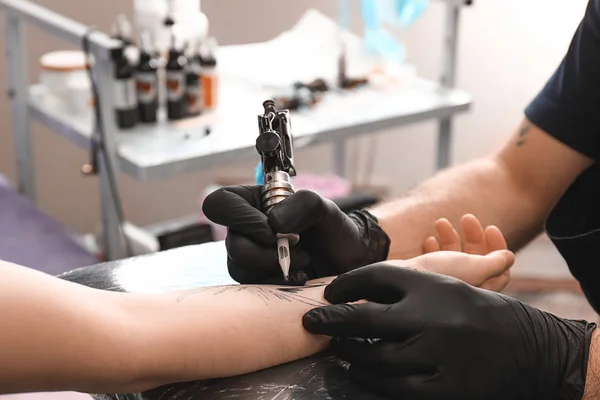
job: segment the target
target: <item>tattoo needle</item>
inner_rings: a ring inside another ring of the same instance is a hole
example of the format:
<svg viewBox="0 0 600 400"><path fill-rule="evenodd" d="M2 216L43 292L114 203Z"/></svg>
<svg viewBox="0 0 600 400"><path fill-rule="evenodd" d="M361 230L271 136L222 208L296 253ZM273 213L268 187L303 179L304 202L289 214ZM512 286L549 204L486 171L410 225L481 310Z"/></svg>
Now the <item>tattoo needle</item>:
<svg viewBox="0 0 600 400"><path fill-rule="evenodd" d="M277 241L278 253L279 263L283 273L285 281L288 282L289 280L289 274L291 262L289 245L289 241L287 237L279 237Z"/></svg>

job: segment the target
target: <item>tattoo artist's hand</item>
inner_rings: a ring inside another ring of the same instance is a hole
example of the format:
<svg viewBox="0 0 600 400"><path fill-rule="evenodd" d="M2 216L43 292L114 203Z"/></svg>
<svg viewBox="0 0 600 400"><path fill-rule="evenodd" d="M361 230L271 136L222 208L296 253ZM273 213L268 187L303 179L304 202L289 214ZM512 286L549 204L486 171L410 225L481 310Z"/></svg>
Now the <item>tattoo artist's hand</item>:
<svg viewBox="0 0 600 400"><path fill-rule="evenodd" d="M203 205L203 212L212 222L229 227L226 243L228 254L228 267L231 277L241 283L283 283L283 277L278 261L276 247L276 233L297 233L301 236L298 244L291 247L291 266L290 277L295 284L302 284L308 279L337 275L362 266L385 260L389 250L389 239L377 223L376 218L363 210L346 215L331 201L323 198L311 191L301 190L274 207L268 217L261 211L260 186L234 186L219 189L208 196Z"/></svg>
<svg viewBox="0 0 600 400"><path fill-rule="evenodd" d="M423 252L426 254L442 251L462 252L475 255L485 255L496 251L509 249L502 233L498 227L492 225L484 228L478 219L470 213L462 217L460 221L461 236L448 220L443 218L436 221L435 226L437 237L430 237L425 240L423 246ZM491 276L488 281L476 286L489 290L500 292L507 286L510 281L510 268L508 268L499 276ZM454 274L447 274L461 279L461 277ZM468 283L474 284L468 280L463 279Z"/></svg>
<svg viewBox="0 0 600 400"><path fill-rule="evenodd" d="M584 389L589 348L594 324L562 319L500 294L472 287L457 279L418 270L376 264L355 270L338 277L325 290L325 298L334 305L313 309L304 316L303 323L306 329L315 334L332 336L330 346L333 353L350 363L349 374L358 382L393 398L431 400L435 399L488 400L525 399L581 399ZM346 304L363 299L370 301L362 304Z"/></svg>

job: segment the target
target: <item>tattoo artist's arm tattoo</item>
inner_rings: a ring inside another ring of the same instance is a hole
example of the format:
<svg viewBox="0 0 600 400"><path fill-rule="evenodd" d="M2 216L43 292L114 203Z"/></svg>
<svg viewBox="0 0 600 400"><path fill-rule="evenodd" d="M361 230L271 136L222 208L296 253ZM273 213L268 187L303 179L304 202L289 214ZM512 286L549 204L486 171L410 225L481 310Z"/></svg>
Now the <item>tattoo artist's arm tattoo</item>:
<svg viewBox="0 0 600 400"><path fill-rule="evenodd" d="M211 287L203 287L186 291L177 298L178 303L182 302L185 298L202 292L212 291L214 296L229 292L241 292L243 291L259 298L266 304L271 300L277 299L283 301L291 302L295 301L316 307L320 306L329 305L327 303L316 300L302 294L306 289L321 287L328 285L325 283L318 283L309 285L294 287L263 286L231 285Z"/></svg>
<svg viewBox="0 0 600 400"><path fill-rule="evenodd" d="M517 141L517 146L520 147L524 145L526 141L526 136L532 126L528 123L526 123L520 128L519 133L519 137Z"/></svg>

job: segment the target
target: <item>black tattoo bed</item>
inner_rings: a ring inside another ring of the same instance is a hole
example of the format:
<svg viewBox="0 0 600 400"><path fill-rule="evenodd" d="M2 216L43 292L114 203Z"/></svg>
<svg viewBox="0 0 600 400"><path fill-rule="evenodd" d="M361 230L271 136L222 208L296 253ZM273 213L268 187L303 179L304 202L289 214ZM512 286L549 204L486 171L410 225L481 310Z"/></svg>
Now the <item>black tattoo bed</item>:
<svg viewBox="0 0 600 400"><path fill-rule="evenodd" d="M308 399L380 400L383 399L348 381L345 366L338 360L325 352L312 357L254 373L231 378L177 384L162 387L142 393L122 394L104 394L92 395L99 400L218 400L225 399L248 400L304 400ZM210 286L235 284L228 275L226 267L226 253L222 241L172 250L156 254L82 268L63 274L61 278L99 289L137 293L156 293ZM294 295L293 291L279 295Z"/></svg>

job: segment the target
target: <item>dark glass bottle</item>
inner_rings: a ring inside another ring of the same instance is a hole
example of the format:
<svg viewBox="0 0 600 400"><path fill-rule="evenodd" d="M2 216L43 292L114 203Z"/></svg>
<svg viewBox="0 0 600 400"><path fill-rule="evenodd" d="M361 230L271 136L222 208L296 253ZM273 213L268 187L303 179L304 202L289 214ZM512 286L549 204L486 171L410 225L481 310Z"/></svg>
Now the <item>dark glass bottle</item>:
<svg viewBox="0 0 600 400"><path fill-rule="evenodd" d="M204 47L205 50L200 52L200 56L199 58L201 69L202 104L203 110L209 111L214 109L217 107L218 97L218 87L219 87L217 71L217 62L215 54L217 46L216 39L210 37Z"/></svg>
<svg viewBox="0 0 600 400"><path fill-rule="evenodd" d="M185 79L185 68L187 63L187 59L184 54L183 50L177 47L175 42L175 38L173 35L173 42L168 57L166 69L167 115L169 120L177 120L185 117L185 90L186 86Z"/></svg>
<svg viewBox="0 0 600 400"><path fill-rule="evenodd" d="M147 123L153 123L157 121L158 99L158 77L157 72L158 64L158 60L153 51L148 34L142 34L142 45L139 62L136 73L137 98L138 104L138 115L140 122Z"/></svg>
<svg viewBox="0 0 600 400"><path fill-rule="evenodd" d="M199 57L196 50L191 46L188 53L187 62L185 70L186 82L186 89L185 98L186 114L188 117L199 116L202 112L202 91L200 75L201 73L201 69Z"/></svg>
<svg viewBox="0 0 600 400"><path fill-rule="evenodd" d="M118 128L127 129L136 125L138 121L137 108L135 79L134 78L134 68L131 64L126 56L124 47L120 47L112 50L112 57L114 69L113 76L113 98Z"/></svg>

